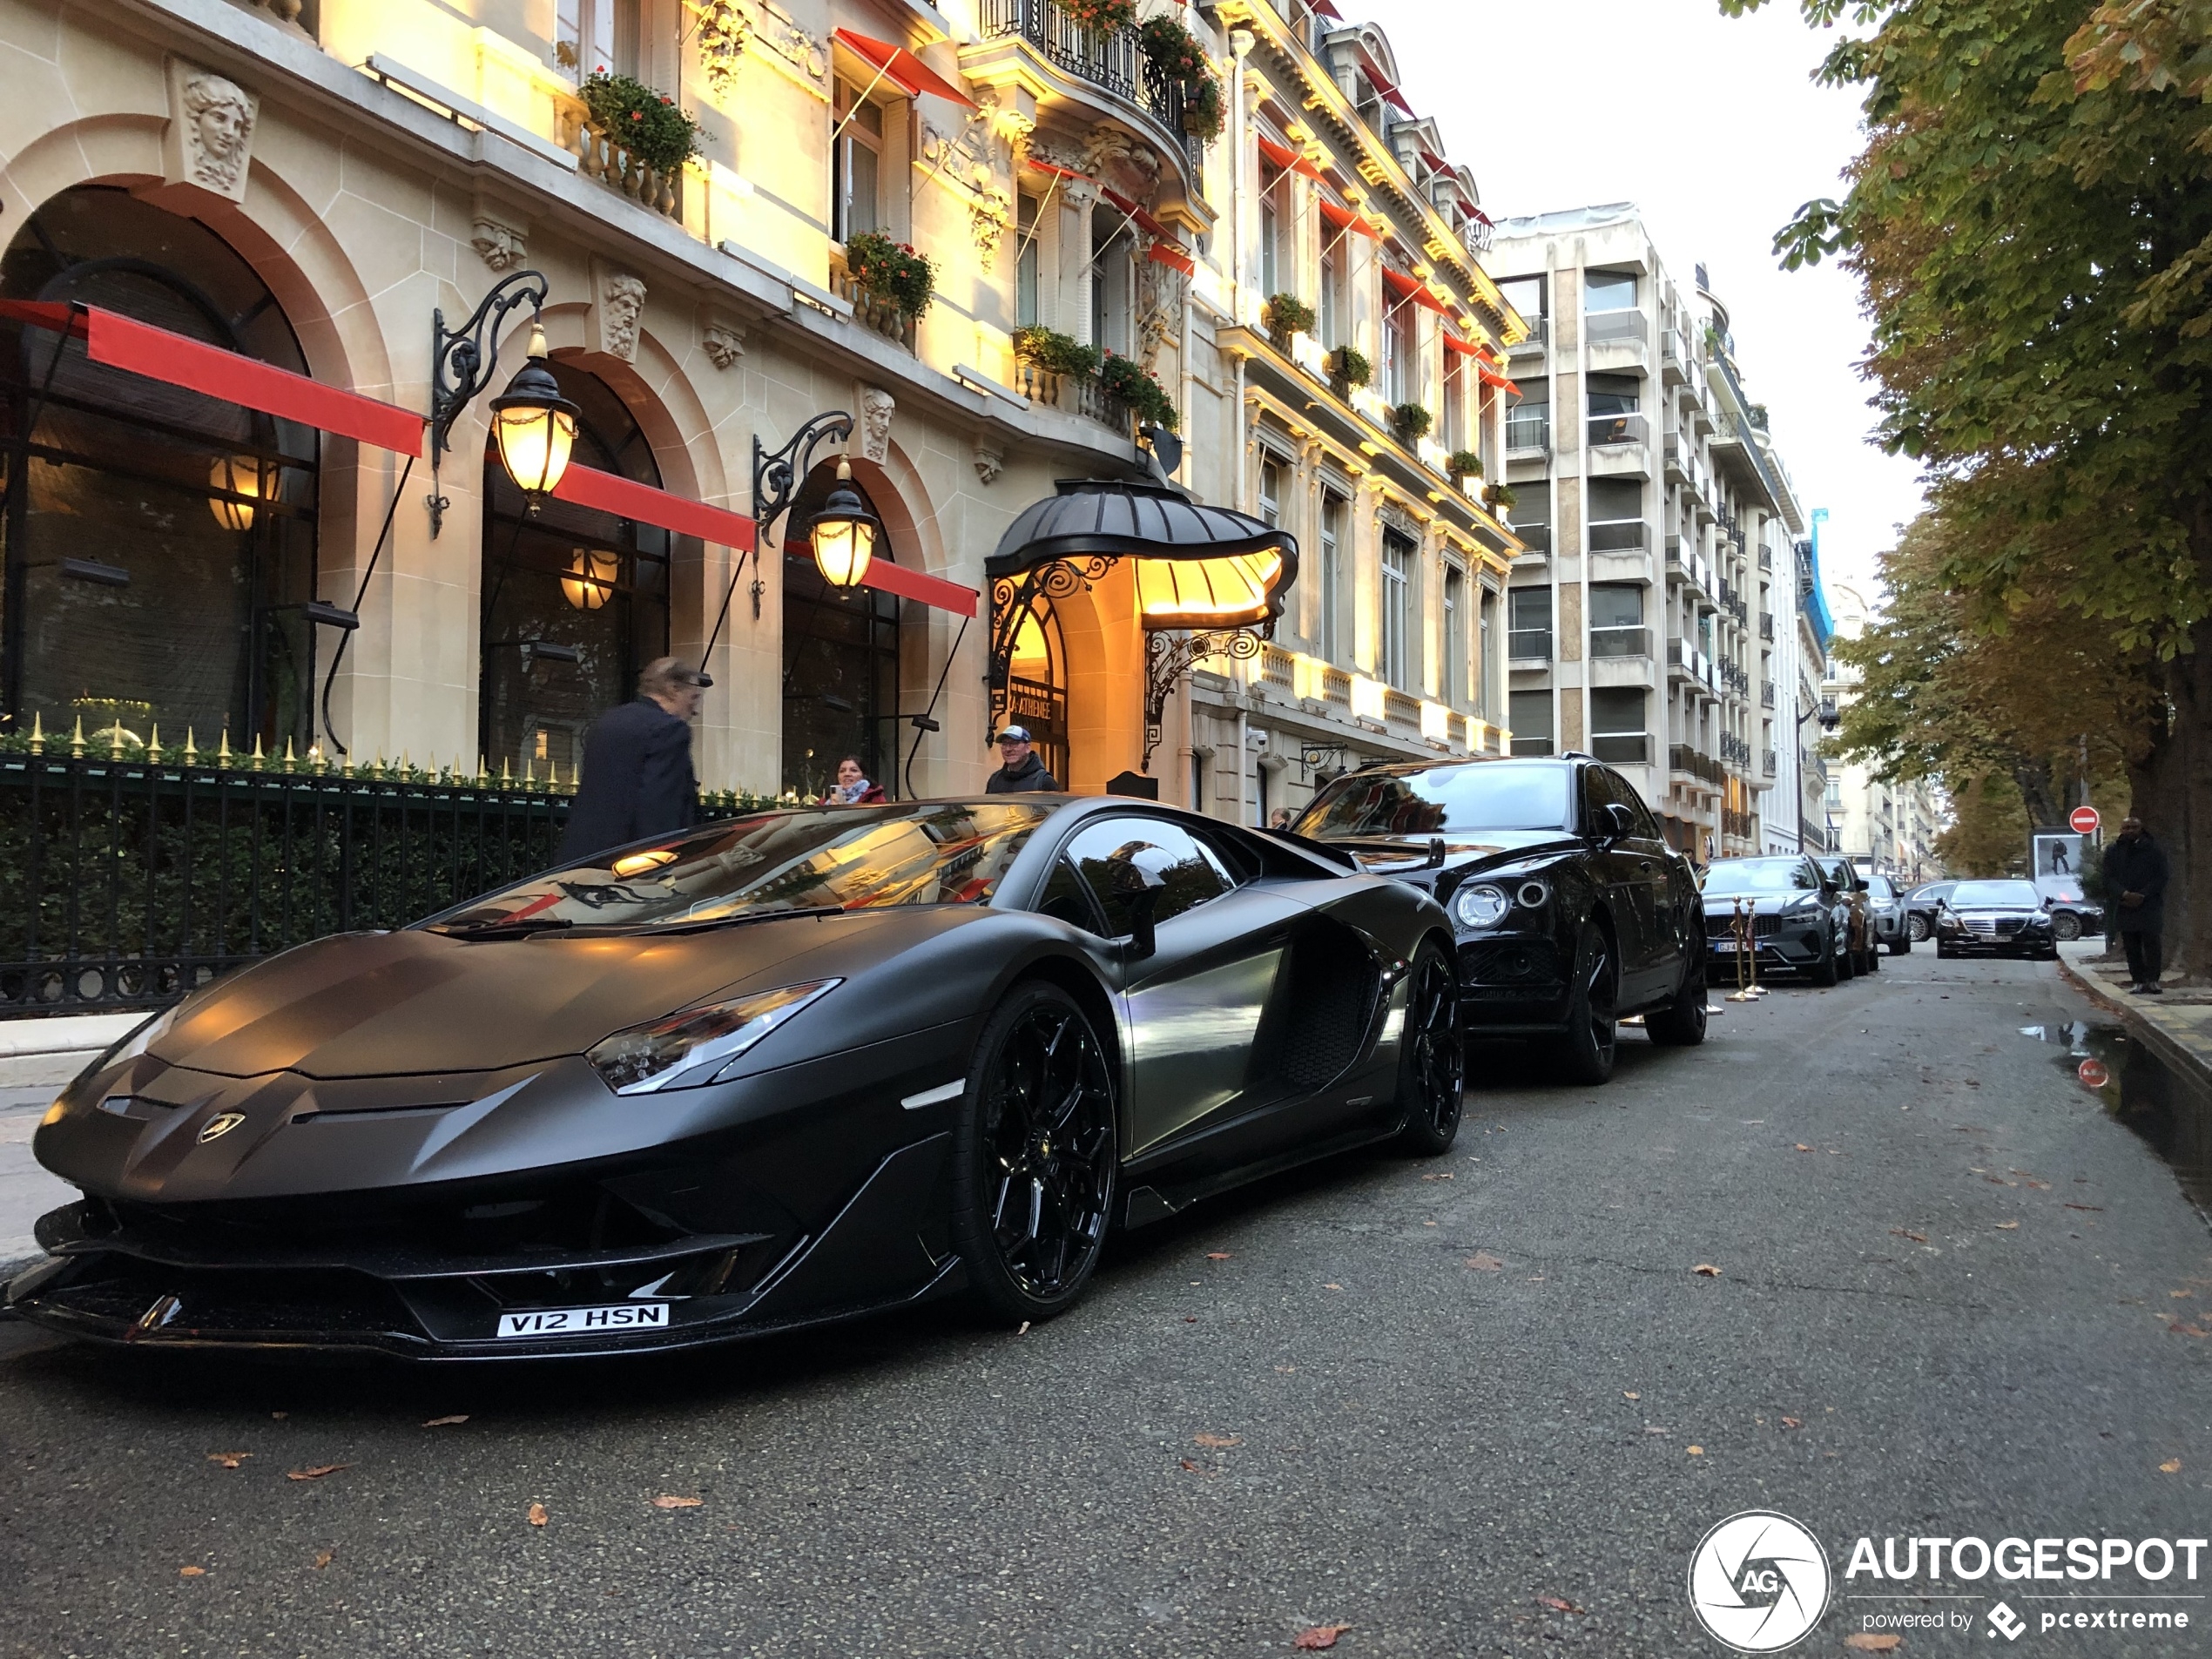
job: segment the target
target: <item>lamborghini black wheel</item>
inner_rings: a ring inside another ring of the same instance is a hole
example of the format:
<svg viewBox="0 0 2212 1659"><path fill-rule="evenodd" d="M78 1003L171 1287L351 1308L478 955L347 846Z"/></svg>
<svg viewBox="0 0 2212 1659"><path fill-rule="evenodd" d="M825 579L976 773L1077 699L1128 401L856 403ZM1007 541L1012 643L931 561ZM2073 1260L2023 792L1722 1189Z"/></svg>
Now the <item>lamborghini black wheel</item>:
<svg viewBox="0 0 2212 1659"><path fill-rule="evenodd" d="M1102 1045L1074 998L1055 985L1033 983L1018 987L992 1015L979 1042L954 1140L953 1231L975 1297L992 1313L1010 1321L1037 1321L1056 1315L1076 1299L1097 1262L1110 1217L1118 1157L1115 1090Z"/></svg>
<svg viewBox="0 0 2212 1659"><path fill-rule="evenodd" d="M1451 1147L1461 1123L1465 1080L1464 1042L1460 1031L1458 982L1450 961L1434 943L1424 944L1411 971L1400 1050L1398 1098L1404 1120L1399 1143L1408 1154L1436 1156Z"/></svg>

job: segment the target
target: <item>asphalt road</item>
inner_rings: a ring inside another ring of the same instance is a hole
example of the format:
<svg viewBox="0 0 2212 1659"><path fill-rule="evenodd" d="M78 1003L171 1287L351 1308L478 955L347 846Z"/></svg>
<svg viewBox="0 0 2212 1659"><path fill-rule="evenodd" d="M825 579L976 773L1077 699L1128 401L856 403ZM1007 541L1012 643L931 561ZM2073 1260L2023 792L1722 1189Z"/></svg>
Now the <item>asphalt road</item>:
<svg viewBox="0 0 2212 1659"><path fill-rule="evenodd" d="M2169 1174L2023 1027L2087 1016L2047 966L1936 963L1925 950L1835 991L1789 990L1720 1018L1703 1050L1664 1051L1628 1036L1617 1080L1600 1091L1547 1086L1507 1058L1484 1057L1459 1147L1440 1160L1343 1159L1123 1241L1078 1311L1017 1338L931 1313L651 1368L445 1372L139 1366L0 1325L0 1652L36 1656L519 1655L1269 1655L1311 1626L1343 1624L1340 1655L1718 1654L1687 1608L1685 1564L1708 1527L1743 1507L1780 1508L1822 1537L1838 1574L1857 1534L2204 1535L2211 1460L2212 1238ZM2185 1637L2028 1635L2024 1653L2198 1653L2211 1611ZM1865 1604L1840 1599L1799 1652L1840 1654ZM1981 1629L1906 1637L1899 1653L1993 1650Z"/></svg>

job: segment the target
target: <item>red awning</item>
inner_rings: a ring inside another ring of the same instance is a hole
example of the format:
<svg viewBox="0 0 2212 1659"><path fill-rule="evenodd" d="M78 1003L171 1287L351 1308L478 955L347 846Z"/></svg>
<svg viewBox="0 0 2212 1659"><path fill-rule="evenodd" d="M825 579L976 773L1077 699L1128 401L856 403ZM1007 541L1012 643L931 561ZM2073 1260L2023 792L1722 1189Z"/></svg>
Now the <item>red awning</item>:
<svg viewBox="0 0 2212 1659"><path fill-rule="evenodd" d="M1382 273L1386 286L1403 301L1409 300L1447 319L1454 314L1450 308L1436 299L1427 287L1417 280L1386 267Z"/></svg>
<svg viewBox="0 0 2212 1659"><path fill-rule="evenodd" d="M1486 366L1480 367L1478 372L1482 383L1507 391L1516 397L1521 396L1521 389L1514 381Z"/></svg>
<svg viewBox="0 0 2212 1659"><path fill-rule="evenodd" d="M0 301L0 314L84 339L90 361L194 390L206 395L411 456L421 455L425 417L415 412L316 381L311 378L95 307L45 302Z"/></svg>
<svg viewBox="0 0 2212 1659"><path fill-rule="evenodd" d="M748 516L698 502L621 476L571 462L551 493L556 498L710 542L742 550L752 549L756 542L756 522Z"/></svg>
<svg viewBox="0 0 2212 1659"><path fill-rule="evenodd" d="M947 612L972 617L977 614L980 596L977 591L955 583L897 564L880 556L871 560L861 586L914 601ZM811 542L802 539L787 541L784 547L787 556L806 557L812 555Z"/></svg>
<svg viewBox="0 0 2212 1659"><path fill-rule="evenodd" d="M1316 166L1302 153L1288 146L1273 141L1264 136L1258 136L1257 142L1260 153L1275 165L1293 171L1318 182L1322 182L1323 176Z"/></svg>
<svg viewBox="0 0 2212 1659"><path fill-rule="evenodd" d="M963 91L937 74L909 50L841 28L833 30L834 39L869 64L887 79L912 98L927 93L974 109L974 101Z"/></svg>
<svg viewBox="0 0 2212 1659"><path fill-rule="evenodd" d="M1141 205L1109 186L1101 185L1102 192L1110 203L1130 216L1138 226L1153 237L1172 240L1172 233Z"/></svg>
<svg viewBox="0 0 2212 1659"><path fill-rule="evenodd" d="M1415 113L1397 86L1381 73L1372 55L1362 51L1363 64L1368 78L1379 94L1411 118Z"/></svg>
<svg viewBox="0 0 2212 1659"><path fill-rule="evenodd" d="M1156 241L1151 246L1148 254L1149 260L1175 269L1186 277L1195 276L1195 260L1179 246L1167 241Z"/></svg>
<svg viewBox="0 0 2212 1659"><path fill-rule="evenodd" d="M1324 219L1339 230L1348 227L1359 233L1379 241L1383 239L1383 233L1366 219L1334 203L1324 199L1319 203L1319 210Z"/></svg>
<svg viewBox="0 0 2212 1659"><path fill-rule="evenodd" d="M1483 347L1447 330L1443 335L1443 343L1447 350L1483 360L1487 357Z"/></svg>

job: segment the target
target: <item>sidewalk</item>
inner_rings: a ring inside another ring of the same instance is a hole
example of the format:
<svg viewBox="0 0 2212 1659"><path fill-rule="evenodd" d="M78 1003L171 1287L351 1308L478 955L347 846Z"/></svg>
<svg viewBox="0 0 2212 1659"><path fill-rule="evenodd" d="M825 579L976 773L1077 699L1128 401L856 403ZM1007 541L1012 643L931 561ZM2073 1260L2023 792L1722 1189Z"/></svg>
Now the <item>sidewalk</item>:
<svg viewBox="0 0 2212 1659"><path fill-rule="evenodd" d="M143 1010L121 1014L0 1021L0 1271L40 1253L30 1230L37 1216L77 1198L77 1190L39 1167L31 1156L31 1136L55 1094L97 1055L148 1017Z"/></svg>
<svg viewBox="0 0 2212 1659"><path fill-rule="evenodd" d="M2091 938L2060 946L2061 973L2100 1005L2118 1015L2134 1033L2184 1073L2212 1087L2212 994L2168 992L2161 998L2132 995L2124 964L2094 961L2104 951L2101 938Z"/></svg>

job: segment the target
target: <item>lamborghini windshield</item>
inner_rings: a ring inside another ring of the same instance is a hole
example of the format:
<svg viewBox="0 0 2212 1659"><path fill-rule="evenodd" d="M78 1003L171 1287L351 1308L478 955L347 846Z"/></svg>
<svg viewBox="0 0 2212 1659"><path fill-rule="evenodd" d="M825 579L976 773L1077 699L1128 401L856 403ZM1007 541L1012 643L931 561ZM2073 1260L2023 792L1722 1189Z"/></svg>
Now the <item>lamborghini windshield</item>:
<svg viewBox="0 0 2212 1659"><path fill-rule="evenodd" d="M424 926L460 936L492 936L555 930L659 928L709 925L788 914L921 904L987 902L1028 837L1054 808L1016 800L1002 804L927 802L867 808L829 807L778 810L695 827L645 847L631 847L537 878L432 918Z"/></svg>

